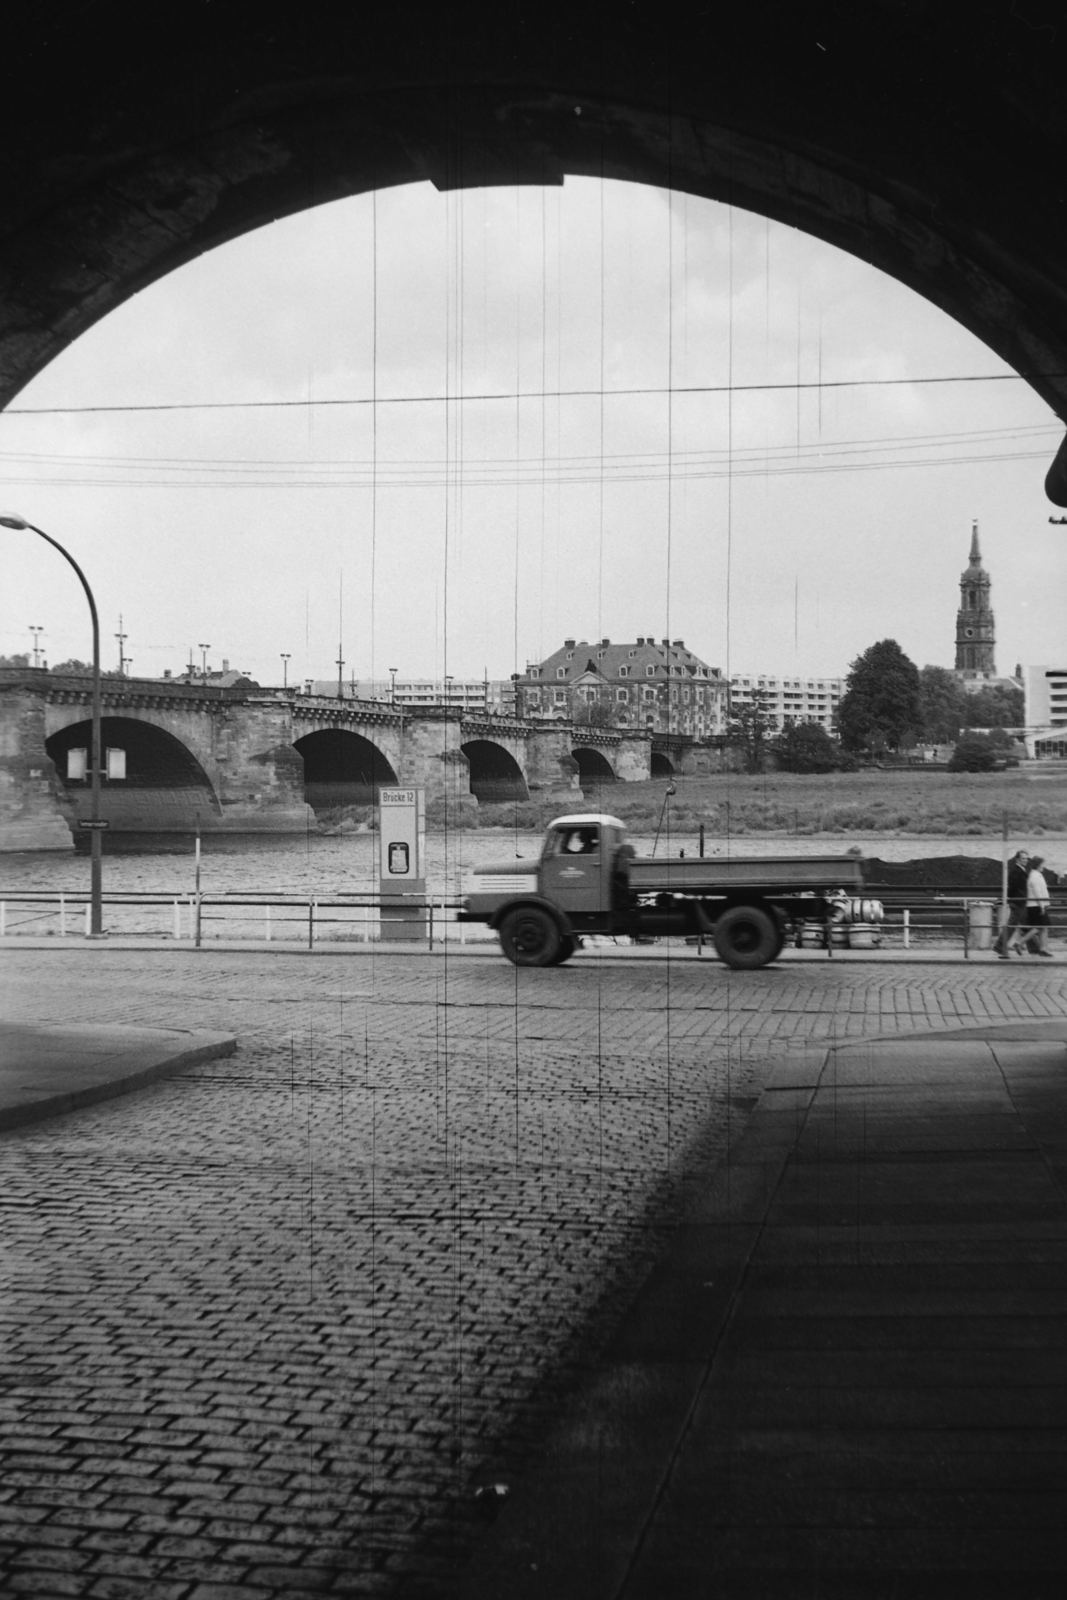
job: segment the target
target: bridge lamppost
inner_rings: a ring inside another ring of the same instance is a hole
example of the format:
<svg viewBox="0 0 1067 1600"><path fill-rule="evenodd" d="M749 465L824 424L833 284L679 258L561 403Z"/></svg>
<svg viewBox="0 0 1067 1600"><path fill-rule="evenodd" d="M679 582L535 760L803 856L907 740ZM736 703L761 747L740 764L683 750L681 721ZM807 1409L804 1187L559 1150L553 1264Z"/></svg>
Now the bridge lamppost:
<svg viewBox="0 0 1067 1600"><path fill-rule="evenodd" d="M97 607L90 586L79 564L58 541L22 517L14 514L0 515L0 526L20 531L32 531L59 551L75 571L82 585L90 608L93 638L92 679L92 724L90 760L91 798L90 810L91 886L90 937L102 937L102 821L100 817L101 729L100 637Z"/></svg>
<svg viewBox="0 0 1067 1600"><path fill-rule="evenodd" d="M391 675L391 683L390 704L395 706L396 694L396 676L398 668L390 666L389 671Z"/></svg>
<svg viewBox="0 0 1067 1600"><path fill-rule="evenodd" d="M287 665L288 661L291 657L291 653L281 652L280 656L283 662L283 691L287 691Z"/></svg>
<svg viewBox="0 0 1067 1600"><path fill-rule="evenodd" d="M198 648L200 648L202 653L202 682L205 686L207 681L206 652L210 648L210 644L198 643Z"/></svg>

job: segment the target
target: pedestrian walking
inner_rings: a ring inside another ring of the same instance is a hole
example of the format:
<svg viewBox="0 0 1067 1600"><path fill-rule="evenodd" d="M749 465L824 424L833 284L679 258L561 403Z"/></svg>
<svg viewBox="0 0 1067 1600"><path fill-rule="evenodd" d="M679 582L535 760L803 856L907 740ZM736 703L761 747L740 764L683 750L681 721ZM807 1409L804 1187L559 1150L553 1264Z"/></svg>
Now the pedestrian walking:
<svg viewBox="0 0 1067 1600"><path fill-rule="evenodd" d="M1050 895L1043 872L1044 859L1038 855L1030 859L1027 880L1026 923L1029 930L1026 939L1026 947L1032 954L1051 958L1051 953L1047 948L1050 919Z"/></svg>
<svg viewBox="0 0 1067 1600"><path fill-rule="evenodd" d="M1007 889L1008 918L998 935L996 943L996 954L1002 959L1009 959L1012 950L1021 955L1020 940L1026 920L1027 904L1027 880L1029 856L1025 848L1020 848L1009 863Z"/></svg>

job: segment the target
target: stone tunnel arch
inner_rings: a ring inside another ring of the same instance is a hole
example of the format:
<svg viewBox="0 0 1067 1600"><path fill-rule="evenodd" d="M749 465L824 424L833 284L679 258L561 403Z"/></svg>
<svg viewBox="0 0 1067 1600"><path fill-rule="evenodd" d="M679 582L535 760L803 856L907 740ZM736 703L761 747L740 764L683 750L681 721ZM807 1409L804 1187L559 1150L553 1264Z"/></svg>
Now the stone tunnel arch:
<svg viewBox="0 0 1067 1600"><path fill-rule="evenodd" d="M263 0L252 26L232 4L175 13L174 48L161 63L152 31L130 29L125 8L72 12L61 31L33 7L14 23L9 49L22 65L6 108L22 134L19 159L0 180L7 234L0 251L0 405L82 331L151 281L239 234L317 203L427 178L441 190L495 183L560 183L567 174L623 178L730 202L821 237L900 279L971 330L1067 417L1067 225L1060 204L1063 138L1042 110L1059 92L1058 67L1043 34L1007 7L985 10L981 27L960 31L952 8L783 6L758 0L722 25L713 8L684 25L645 0L637 0L606 42L596 9L503 14L484 0L462 0L410 30L396 31L389 8L327 8L310 27L288 0ZM123 117L101 121L99 104L122 104ZM204 58L217 64L210 77L195 69Z"/></svg>
<svg viewBox="0 0 1067 1600"><path fill-rule="evenodd" d="M104 715L101 721L101 750L104 763L108 748L125 751L126 778L102 781L101 811L110 824L109 838L121 833L194 832L198 821L220 816L221 806L207 774L185 744L168 731L141 719ZM90 815L89 780L68 779L68 751L85 750L87 771L91 743L91 721L83 720L68 725L46 739L45 747L79 819ZM86 834L76 836L79 845L89 838Z"/></svg>
<svg viewBox="0 0 1067 1600"><path fill-rule="evenodd" d="M578 765L579 784L583 790L606 783L615 783L616 777L614 769L602 751L591 747L575 746L571 753Z"/></svg>
<svg viewBox="0 0 1067 1600"><path fill-rule="evenodd" d="M303 758L305 800L316 812L331 811L347 806L368 806L376 803L378 787L397 785L397 776L390 762L370 740L348 729L331 728L310 733L294 741L294 747Z"/></svg>
<svg viewBox="0 0 1067 1600"><path fill-rule="evenodd" d="M461 748L468 761L470 792L481 803L495 803L529 800L529 793L525 778L517 761L504 747L490 740L472 740L462 744Z"/></svg>
<svg viewBox="0 0 1067 1600"><path fill-rule="evenodd" d="M672 777L675 773L676 769L669 756L662 752L653 749L650 758L650 774L651 778Z"/></svg>

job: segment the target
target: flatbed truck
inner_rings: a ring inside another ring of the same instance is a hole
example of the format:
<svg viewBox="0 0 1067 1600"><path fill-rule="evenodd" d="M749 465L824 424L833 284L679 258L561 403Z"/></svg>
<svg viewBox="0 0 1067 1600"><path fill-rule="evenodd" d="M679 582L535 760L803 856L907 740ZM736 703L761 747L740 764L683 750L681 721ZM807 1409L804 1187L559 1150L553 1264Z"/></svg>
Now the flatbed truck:
<svg viewBox="0 0 1067 1600"><path fill-rule="evenodd" d="M515 966L547 967L562 964L574 954L583 935L627 936L638 941L667 935L708 938L722 961L735 969L760 968L778 957L793 923L829 921L839 897L863 890L862 861L855 856L698 858L694 857L636 858L621 820L605 813L563 815L548 826L539 860L517 858L476 868L458 920L487 924L498 933L503 952Z"/></svg>

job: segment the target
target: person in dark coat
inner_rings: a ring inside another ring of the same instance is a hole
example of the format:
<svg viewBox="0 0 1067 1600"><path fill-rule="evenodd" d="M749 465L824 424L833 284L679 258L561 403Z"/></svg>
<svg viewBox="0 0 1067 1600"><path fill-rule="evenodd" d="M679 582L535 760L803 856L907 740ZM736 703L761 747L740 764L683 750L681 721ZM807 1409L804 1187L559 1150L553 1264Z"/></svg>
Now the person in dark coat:
<svg viewBox="0 0 1067 1600"><path fill-rule="evenodd" d="M1025 849L1020 849L1009 864L1007 888L1008 918L998 936L995 947L997 955L1002 959L1009 959L1013 949L1021 955L1020 934L1026 923L1027 883L1029 855Z"/></svg>

